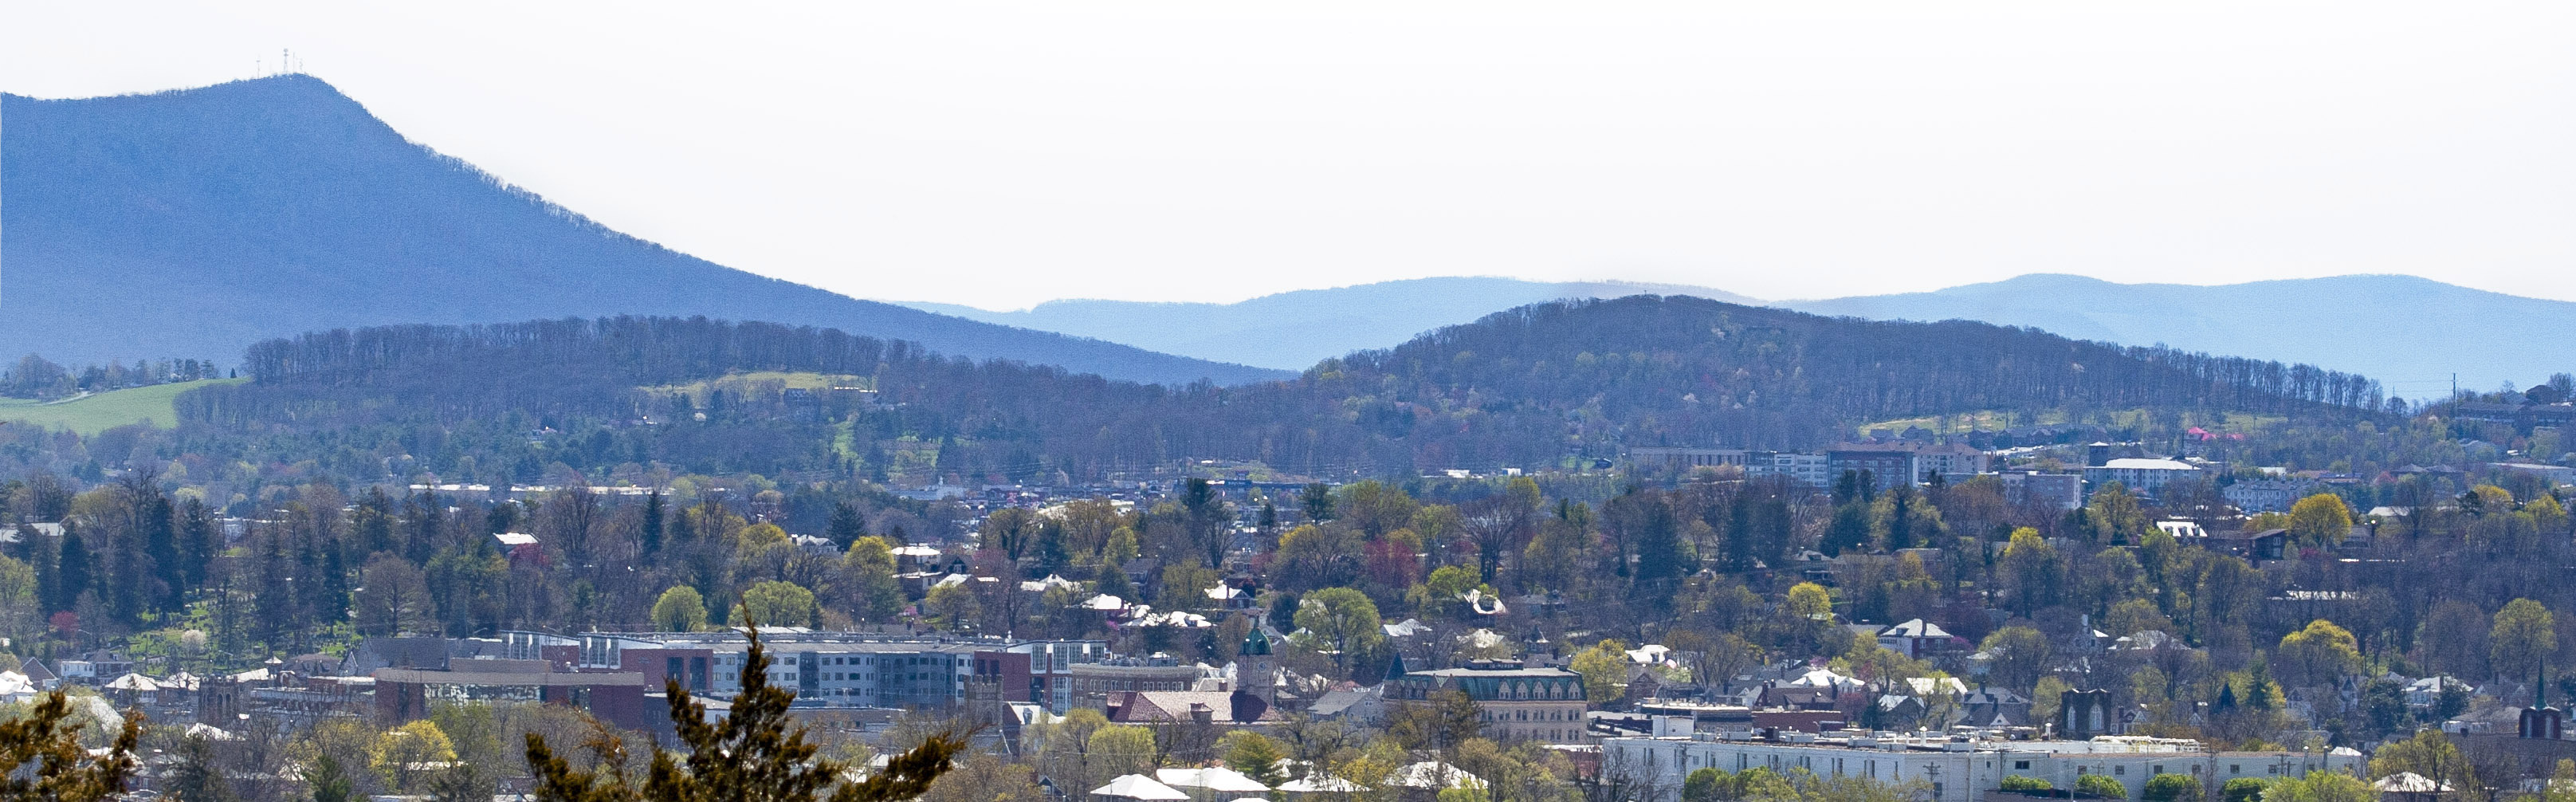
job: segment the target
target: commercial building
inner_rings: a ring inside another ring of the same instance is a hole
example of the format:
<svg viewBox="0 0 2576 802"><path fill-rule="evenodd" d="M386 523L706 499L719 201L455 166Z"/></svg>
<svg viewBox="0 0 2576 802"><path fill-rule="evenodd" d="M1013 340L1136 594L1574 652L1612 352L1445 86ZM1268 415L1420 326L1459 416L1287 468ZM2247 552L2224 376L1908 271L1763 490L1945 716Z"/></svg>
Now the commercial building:
<svg viewBox="0 0 2576 802"><path fill-rule="evenodd" d="M1567 670L1550 668L1527 668L1516 662L1478 661L1461 668L1409 672L1387 684L1384 702L1390 713L1408 706L1432 704L1434 694L1446 690L1463 691L1477 705L1485 734L1493 738L1566 742L1585 739L1587 701L1581 675Z"/></svg>
<svg viewBox="0 0 2576 802"><path fill-rule="evenodd" d="M1176 664L1172 662L1129 658L1115 661L1071 665L1070 673L1072 706L1093 709L1104 709L1112 698L1135 692L1169 692L1198 690L1205 673L1196 666Z"/></svg>
<svg viewBox="0 0 2576 802"><path fill-rule="evenodd" d="M2149 778L2168 773L2189 775L2204 786L2204 798L2216 798L2216 790L2229 779L2295 777L2314 771L2359 772L2364 756L2346 747L2324 752L2222 752L2203 749L2196 741L2110 735L2086 740L2012 740L1995 733L1914 737L1856 731L1827 735L1780 731L1688 732L1688 720L1657 719L1658 732L1682 730L1659 736L1604 739L1604 773L1623 772L1650 789L1639 794L1639 802L1673 802L1688 771L1710 767L1732 772L1760 766L1783 772L1799 768L1820 776L1858 777L1891 783L1923 782L1925 802L1973 802L1984 793L1999 790L2004 776L2035 777L2059 788L2074 788L2086 774L2107 775L2127 787L2131 799L2138 798Z"/></svg>
<svg viewBox="0 0 2576 802"><path fill-rule="evenodd" d="M466 670L379 669L374 672L375 708L379 723L389 726L427 717L434 701L540 702L578 707L607 722L638 730L650 725L645 702L646 687L643 675L630 672L567 673L546 670L546 666L525 661L456 661Z"/></svg>
<svg viewBox="0 0 2576 802"><path fill-rule="evenodd" d="M1698 467L1745 467L1752 452L1740 449L1681 447L1639 446L1626 449L1627 462L1634 467L1684 471Z"/></svg>

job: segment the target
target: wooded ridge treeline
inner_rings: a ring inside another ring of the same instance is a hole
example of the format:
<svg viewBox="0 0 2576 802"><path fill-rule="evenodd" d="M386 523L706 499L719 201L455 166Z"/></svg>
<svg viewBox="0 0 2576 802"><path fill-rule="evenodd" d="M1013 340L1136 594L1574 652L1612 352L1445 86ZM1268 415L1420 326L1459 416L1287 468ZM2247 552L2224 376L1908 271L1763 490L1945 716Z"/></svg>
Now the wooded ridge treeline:
<svg viewBox="0 0 2576 802"><path fill-rule="evenodd" d="M1531 305L1425 335L1396 347L1323 362L1294 380L1230 388L1143 385L1008 361L947 358L912 345L824 329L691 318L627 317L473 326L401 326L320 332L255 344L244 357L250 384L202 389L181 399L181 417L192 426L229 430L449 423L528 413L562 428L647 417L679 427L742 421L743 410L699 409L688 400L638 389L749 371L798 371L871 377L874 403L848 409L868 435L969 444L940 460L970 473L1060 470L1079 476L1187 457L1255 460L1310 475L1385 474L1434 467L1549 466L1571 455L1613 455L1621 445L1675 444L1797 448L1831 444L1855 422L1981 411L2172 409L2254 412L2298 417L2372 415L2385 402L2370 379L2306 366L2077 341L2033 330L1959 321L1920 323L1831 318L1682 297L1637 297Z"/></svg>

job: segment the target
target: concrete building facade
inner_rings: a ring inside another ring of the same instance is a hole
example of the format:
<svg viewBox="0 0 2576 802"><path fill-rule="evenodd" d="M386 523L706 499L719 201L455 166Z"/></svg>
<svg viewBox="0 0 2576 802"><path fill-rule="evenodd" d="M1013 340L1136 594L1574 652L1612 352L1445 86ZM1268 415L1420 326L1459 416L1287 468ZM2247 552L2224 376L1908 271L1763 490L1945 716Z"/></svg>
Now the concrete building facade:
<svg viewBox="0 0 2576 802"><path fill-rule="evenodd" d="M1390 713L1404 707L1432 704L1434 694L1446 690L1464 691L1478 707L1486 736L1500 739L1569 742L1585 739L1587 702L1581 675L1563 669L1529 668L1510 662L1478 662L1465 668L1413 671L1387 683L1384 702Z"/></svg>
<svg viewBox="0 0 2576 802"><path fill-rule="evenodd" d="M1642 802L1673 802L1688 771L1707 766L1733 772L1760 766L1783 772L1799 768L1821 776L1859 777L1892 783L1923 782L1926 802L1973 802L1986 792L1998 790L2004 776L2036 777L2058 788L2074 788L2083 775L2104 774L2122 783L2135 800L2151 777L2168 773L2188 774L2201 783L2209 799L2228 780L2243 777L2274 778L2322 770L2352 773L2362 770L2364 758L2353 750L2340 748L2325 753L2208 751L2193 741L2136 737L2103 737L2086 740L2013 740L1958 736L1915 737L1853 733L1825 736L1791 732L1776 733L1742 732L1604 739L1604 772L1622 771L1653 789L1639 797Z"/></svg>

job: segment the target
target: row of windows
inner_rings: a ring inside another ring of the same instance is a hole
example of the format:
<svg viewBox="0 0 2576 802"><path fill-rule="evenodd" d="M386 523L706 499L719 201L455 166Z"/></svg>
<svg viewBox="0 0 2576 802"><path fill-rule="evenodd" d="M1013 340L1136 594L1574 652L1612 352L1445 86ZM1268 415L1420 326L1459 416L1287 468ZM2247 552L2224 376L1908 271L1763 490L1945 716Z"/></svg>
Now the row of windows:
<svg viewBox="0 0 2576 802"><path fill-rule="evenodd" d="M1718 755L1708 756L1704 761L1693 757L1687 748L1676 748L1675 763L1685 769L1700 765L1718 768ZM1753 765L1748 753L1737 752L1736 759L1732 770L1742 770ZM1863 776L1876 778L1877 760L1863 760L1860 769ZM2076 766L2077 775L2101 773L2104 767L2080 765ZM1809 757L1799 755L1789 764L1798 768L1812 768ZM2029 771L2032 767L2032 760L2013 760L2013 771ZM1832 772L1839 775L1846 770L1845 758L1833 758ZM1776 769L1784 768L1781 755L1768 755L1767 766ZM2108 767L2111 776L2125 776L2127 765L2113 764ZM1891 779L1901 779L1902 766L1900 762L1891 761ZM2266 774L2278 776L2283 772L2283 765L2263 765ZM2166 764L2149 764L2150 775L2161 775L2167 771ZM1644 750L1643 758L1648 766L1654 765L1656 755L1653 749ZM2244 765L2240 763L2227 766L2229 775L2244 774ZM2202 766L2192 764L2188 771L2196 776L2202 773ZM1991 769L1994 763L1988 762L1985 767Z"/></svg>
<svg viewBox="0 0 2576 802"><path fill-rule="evenodd" d="M1533 721L1532 711L1524 709L1497 713L1493 711L1480 711L1480 720L1489 721ZM1537 717L1536 720L1549 721L1567 721L1576 718L1567 711L1557 709L1543 711L1544 715Z"/></svg>
<svg viewBox="0 0 2576 802"><path fill-rule="evenodd" d="M1513 682L1499 686L1491 696L1477 695L1478 700L1575 700L1583 698L1579 687L1570 682L1529 683ZM1426 699L1437 687L1426 681L1414 680L1405 682L1401 687L1402 698L1417 699Z"/></svg>

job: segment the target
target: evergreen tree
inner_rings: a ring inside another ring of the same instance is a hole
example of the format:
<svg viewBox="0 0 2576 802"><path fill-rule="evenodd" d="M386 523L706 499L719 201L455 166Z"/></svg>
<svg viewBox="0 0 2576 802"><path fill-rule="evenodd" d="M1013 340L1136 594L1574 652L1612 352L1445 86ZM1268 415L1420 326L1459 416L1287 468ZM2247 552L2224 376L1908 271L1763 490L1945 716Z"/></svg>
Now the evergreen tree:
<svg viewBox="0 0 2576 802"><path fill-rule="evenodd" d="M177 517L182 573L181 589L185 592L203 588L207 583L210 567L222 549L221 536L211 511L200 497L191 495L181 504Z"/></svg>
<svg viewBox="0 0 2576 802"><path fill-rule="evenodd" d="M834 506L827 527L827 537L832 540L837 550L845 551L860 537L867 535L864 519L856 507L848 502L840 502Z"/></svg>
<svg viewBox="0 0 2576 802"><path fill-rule="evenodd" d="M128 496L132 499L134 523L140 531L143 550L152 570L152 607L159 612L177 611L184 606L187 576L179 546L175 512L169 497L161 492L150 473L139 471L129 475Z"/></svg>
<svg viewBox="0 0 2576 802"><path fill-rule="evenodd" d="M1752 509L1754 503L1740 491L1728 499L1725 505L1725 528L1723 533L1726 543L1722 557L1726 571L1733 573L1752 571L1758 548L1758 537L1754 529Z"/></svg>
<svg viewBox="0 0 2576 802"><path fill-rule="evenodd" d="M526 756L534 778L532 792L537 802L738 802L896 802L920 797L968 746L962 734L935 733L913 749L893 756L885 768L856 783L844 779L847 763L822 757L788 712L795 693L766 681L770 661L747 609L742 616L750 640L741 669L742 687L726 716L711 722L703 705L676 679L666 681L670 715L683 751L656 750L647 777L639 789L623 772L622 747L608 742L606 733L592 742L602 768L578 772L554 752L541 734L526 735Z"/></svg>
<svg viewBox="0 0 2576 802"><path fill-rule="evenodd" d="M36 603L40 608L39 617L68 608L58 605L65 595L63 586L64 578L59 568L61 552L58 543L47 543L45 538L25 537L18 545L35 578Z"/></svg>
<svg viewBox="0 0 2576 802"><path fill-rule="evenodd" d="M318 756L315 761L304 770L303 778L310 793L310 802L351 802L355 795L354 783L338 761L327 752Z"/></svg>
<svg viewBox="0 0 2576 802"><path fill-rule="evenodd" d="M1306 520L1311 523L1331 520L1335 514L1333 497L1329 486L1320 482L1308 484L1301 489L1300 495L1301 509Z"/></svg>
<svg viewBox="0 0 2576 802"><path fill-rule="evenodd" d="M351 522L351 537L357 553L363 558L377 553L396 550L393 529L395 522L394 500L380 487L370 487L353 512Z"/></svg>
<svg viewBox="0 0 2576 802"><path fill-rule="evenodd" d="M47 800L51 802L102 802L120 797L137 766L135 755L143 718L139 711L128 711L121 730L102 755L93 755L79 743L79 725L71 719L71 707L65 693L58 690L41 695L24 714L0 723L0 800Z"/></svg>
<svg viewBox="0 0 2576 802"><path fill-rule="evenodd" d="M1913 507L1916 502L1915 494L1909 487L1899 486L1890 493L1890 513L1886 523L1888 535L1887 549L1891 551L1912 548L1914 544L1912 527Z"/></svg>
<svg viewBox="0 0 2576 802"><path fill-rule="evenodd" d="M656 563L663 543L666 510L665 497L658 488L648 494L642 516L639 535L643 562L649 565Z"/></svg>
<svg viewBox="0 0 2576 802"><path fill-rule="evenodd" d="M93 558L76 523L72 521L65 521L57 565L56 596L50 602L50 608L56 611L71 610L75 608L81 595L90 589L94 573Z"/></svg>
<svg viewBox="0 0 2576 802"><path fill-rule="evenodd" d="M411 494L405 501L401 554L415 564L426 564L436 553L439 547L438 535L443 517L443 507L433 495L424 491Z"/></svg>
<svg viewBox="0 0 2576 802"><path fill-rule="evenodd" d="M177 802L236 802L240 799L226 779L212 743L204 736L190 735L182 738L177 750L178 764L172 769L166 793Z"/></svg>

